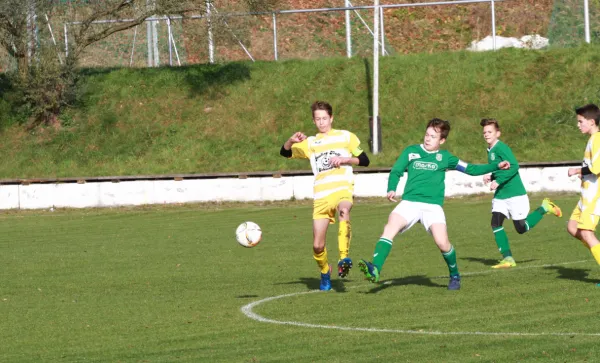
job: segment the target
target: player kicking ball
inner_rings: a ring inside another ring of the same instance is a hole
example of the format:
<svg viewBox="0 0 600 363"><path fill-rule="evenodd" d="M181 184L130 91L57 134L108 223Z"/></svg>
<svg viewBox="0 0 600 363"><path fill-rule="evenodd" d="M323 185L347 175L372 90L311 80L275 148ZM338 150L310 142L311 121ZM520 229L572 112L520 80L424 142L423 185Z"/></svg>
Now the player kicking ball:
<svg viewBox="0 0 600 363"><path fill-rule="evenodd" d="M492 201L492 212L491 225L497 247L504 258L491 268L495 269L516 267L516 263L512 255L507 235L504 229L503 224L505 219L512 219L516 231L520 234L524 234L536 226L546 214L552 214L558 217L562 216L561 209L546 197L543 201L542 205L529 214L530 204L525 188L519 174L519 165L512 151L508 145L499 140L501 133L498 121L494 119L482 119L480 124L483 128L483 137L488 145L488 163L492 164L507 160L511 165L509 170L499 170L483 177L484 184L490 184L490 190L494 191L494 197Z"/></svg>
<svg viewBox="0 0 600 363"><path fill-rule="evenodd" d="M400 179L407 170L407 181L401 201L390 214L382 235L376 244L372 262L364 260L359 260L359 268L370 282L379 282L382 268L391 250L395 236L408 230L418 221L422 224L427 232L431 234L436 244L440 250L449 270L450 278L448 286L448 290L460 290L461 280L457 264L457 259L455 250L448 238L445 215L442 207L445 194L445 176L447 170L456 170L471 175L481 175L501 169L510 169L510 164L507 160L494 164L475 165L464 162L446 150L440 150L440 146L445 142L450 131L450 125L448 121L435 118L429 121L426 128L423 144L408 146L401 154L391 170L388 181L387 194L387 199L395 203L396 189Z"/></svg>
<svg viewBox="0 0 600 363"><path fill-rule="evenodd" d="M360 142L356 135L348 131L333 129L333 110L331 105L325 102L317 101L311 106L313 121L318 131L317 135L308 137L301 132L296 132L285 142L280 151L281 155L287 158L309 159L315 178L314 184L313 223L313 256L321 272L320 290L326 291L331 289L331 268L328 262L326 243L326 236L329 224L335 223L335 213L339 213L338 243L340 258L338 262L338 277L347 277L353 261L348 257L351 235L350 212L353 204L353 188L354 182L353 165L368 166L369 160L366 154L360 147Z"/></svg>

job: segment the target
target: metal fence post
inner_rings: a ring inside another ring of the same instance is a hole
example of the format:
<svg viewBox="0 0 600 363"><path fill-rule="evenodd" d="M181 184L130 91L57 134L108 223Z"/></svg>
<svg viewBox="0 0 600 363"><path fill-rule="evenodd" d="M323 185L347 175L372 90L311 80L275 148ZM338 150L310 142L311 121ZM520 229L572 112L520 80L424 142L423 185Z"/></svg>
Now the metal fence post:
<svg viewBox="0 0 600 363"><path fill-rule="evenodd" d="M590 35L590 29L589 8L589 0L584 0L584 18L585 36L585 40L586 44L591 42Z"/></svg>
<svg viewBox="0 0 600 363"><path fill-rule="evenodd" d="M277 37L277 23L276 14L274 11L272 14L273 35L274 55L274 60L276 61L278 60L278 56Z"/></svg>
<svg viewBox="0 0 600 363"><path fill-rule="evenodd" d="M350 10L345 10L346 39L347 57L350 58L352 57L352 48L351 31L351 27ZM345 0L345 6L346 8L350 7L350 4L349 0Z"/></svg>
<svg viewBox="0 0 600 363"><path fill-rule="evenodd" d="M492 32L493 50L496 50L496 32L495 9L495 1L493 0L491 0L491 5L492 25Z"/></svg>
<svg viewBox="0 0 600 363"><path fill-rule="evenodd" d="M206 13L208 25L208 35L209 57L209 61L211 64L214 63L214 50L213 35L212 30L211 9L211 4L209 0L207 0L206 3Z"/></svg>

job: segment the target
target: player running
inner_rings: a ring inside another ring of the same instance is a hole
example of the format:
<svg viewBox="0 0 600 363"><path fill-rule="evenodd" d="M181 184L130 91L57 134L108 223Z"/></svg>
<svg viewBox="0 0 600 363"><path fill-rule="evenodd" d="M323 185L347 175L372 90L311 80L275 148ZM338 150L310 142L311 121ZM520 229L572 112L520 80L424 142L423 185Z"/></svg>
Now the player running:
<svg viewBox="0 0 600 363"><path fill-rule="evenodd" d="M540 206L530 213L529 199L519 173L519 165L512 151L508 145L499 140L501 132L498 120L487 118L481 120L480 124L483 128L483 137L488 145L488 163L491 164L506 160L512 165L509 170L499 170L484 176L483 180L485 184L490 184L490 190L494 191L494 197L492 201L492 211L491 226L498 249L504 258L491 268L495 269L516 267L516 262L512 255L507 235L502 224L506 218L512 219L516 231L520 234L524 234L536 226L546 214L552 214L558 217L562 216L561 209L546 197Z"/></svg>

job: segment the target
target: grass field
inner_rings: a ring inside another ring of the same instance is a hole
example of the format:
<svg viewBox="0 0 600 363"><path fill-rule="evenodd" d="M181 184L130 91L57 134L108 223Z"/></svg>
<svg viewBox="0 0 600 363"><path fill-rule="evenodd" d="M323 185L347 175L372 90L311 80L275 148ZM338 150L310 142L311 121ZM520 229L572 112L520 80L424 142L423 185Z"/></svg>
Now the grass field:
<svg viewBox="0 0 600 363"><path fill-rule="evenodd" d="M451 240L456 247L463 280L462 291L447 291L447 269L437 248L419 225L397 239L382 275L383 284L373 285L363 280L355 268L347 280L333 279L333 292L318 292L318 272L311 256L311 203L306 201L265 204L217 204L118 209L3 212L0 216L0 264L3 270L0 307L2 314L0 357L1 362L420 362L592 362L599 356L597 317L600 289L595 287L599 270L589 253L565 232L565 223L577 197L563 194L554 198L564 208L565 218L547 217L527 235L516 235L512 226L506 224L518 268L498 272L489 268L499 258L489 226L490 196L449 200L445 205ZM369 257L393 204L378 200L358 200L353 211L352 257ZM244 249L234 241L235 226L246 219L260 223L265 234L259 247ZM330 255L336 258L336 227L329 231ZM241 311L245 305L248 314L271 322L252 320ZM541 195L531 197L533 207L541 201Z"/></svg>

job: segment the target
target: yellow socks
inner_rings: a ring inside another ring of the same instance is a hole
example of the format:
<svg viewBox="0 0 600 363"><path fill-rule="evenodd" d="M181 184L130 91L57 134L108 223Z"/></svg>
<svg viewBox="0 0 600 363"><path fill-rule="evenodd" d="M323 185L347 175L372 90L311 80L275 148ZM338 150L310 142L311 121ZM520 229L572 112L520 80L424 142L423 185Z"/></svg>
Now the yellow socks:
<svg viewBox="0 0 600 363"><path fill-rule="evenodd" d="M600 244L598 244L591 248L590 250L596 261L600 266Z"/></svg>
<svg viewBox="0 0 600 363"><path fill-rule="evenodd" d="M338 243L340 258L340 260L344 258L348 257L351 237L351 225L349 221L340 220L339 224L338 237Z"/></svg>
<svg viewBox="0 0 600 363"><path fill-rule="evenodd" d="M329 268L327 256L327 249L325 248L322 252L318 254L313 251L313 256L317 263L322 274L323 273L324 274L329 272Z"/></svg>

